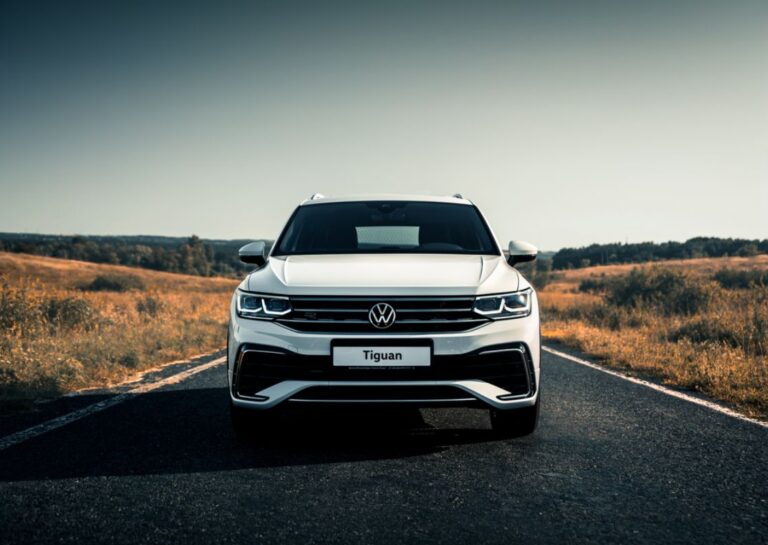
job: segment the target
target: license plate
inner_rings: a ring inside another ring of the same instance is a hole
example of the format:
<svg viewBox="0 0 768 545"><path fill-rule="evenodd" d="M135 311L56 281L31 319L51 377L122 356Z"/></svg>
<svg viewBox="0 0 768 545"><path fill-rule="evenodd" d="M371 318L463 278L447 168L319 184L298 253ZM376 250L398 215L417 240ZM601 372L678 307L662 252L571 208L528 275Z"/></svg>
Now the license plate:
<svg viewBox="0 0 768 545"><path fill-rule="evenodd" d="M386 346L381 347L371 346L335 346L333 350L333 365L348 367L402 367L429 366L431 362L431 348L427 346L410 346L406 347Z"/></svg>

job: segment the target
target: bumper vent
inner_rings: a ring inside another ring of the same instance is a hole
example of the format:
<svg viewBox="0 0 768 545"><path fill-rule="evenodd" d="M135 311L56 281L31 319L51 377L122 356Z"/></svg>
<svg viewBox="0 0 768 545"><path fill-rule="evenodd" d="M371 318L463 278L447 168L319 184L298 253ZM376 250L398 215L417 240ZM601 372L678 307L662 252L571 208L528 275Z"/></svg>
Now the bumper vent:
<svg viewBox="0 0 768 545"><path fill-rule="evenodd" d="M443 386L431 386L425 387L411 386L318 386L303 391L295 396L292 401L332 401L391 402L405 403L409 401L426 402L472 402L474 398L459 388Z"/></svg>

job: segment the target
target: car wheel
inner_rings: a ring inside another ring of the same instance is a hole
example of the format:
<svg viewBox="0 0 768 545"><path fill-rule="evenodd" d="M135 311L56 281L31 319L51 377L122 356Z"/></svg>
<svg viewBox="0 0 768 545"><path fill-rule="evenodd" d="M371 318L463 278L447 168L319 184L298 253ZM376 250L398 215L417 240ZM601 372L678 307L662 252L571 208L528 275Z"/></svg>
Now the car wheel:
<svg viewBox="0 0 768 545"><path fill-rule="evenodd" d="M521 409L505 410L492 409L490 412L491 425L494 433L500 437L520 437L529 435L535 431L538 421L540 402L541 397L540 394L534 406Z"/></svg>

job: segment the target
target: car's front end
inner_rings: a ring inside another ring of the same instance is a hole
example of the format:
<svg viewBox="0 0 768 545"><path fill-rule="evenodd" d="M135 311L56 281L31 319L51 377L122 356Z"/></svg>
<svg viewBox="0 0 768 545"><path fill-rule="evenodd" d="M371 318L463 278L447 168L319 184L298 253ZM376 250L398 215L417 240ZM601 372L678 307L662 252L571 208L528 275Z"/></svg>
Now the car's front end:
<svg viewBox="0 0 768 545"><path fill-rule="evenodd" d="M265 264L245 278L232 298L228 348L228 368L231 403L237 416L245 418L251 411L269 412L288 404L410 404L420 406L477 406L489 408L499 422L514 414L538 412L540 346L538 305L535 290L504 258L482 217L468 201L344 200L345 206L302 213L313 234L300 234L301 218L293 217ZM443 231L440 222L459 222L468 214L478 214L468 224L479 232L480 242L459 237L449 245L451 227ZM356 236L337 235L351 224ZM337 205L341 203L310 203L301 208ZM316 240L323 228L329 229L321 245ZM324 251L309 252L302 245Z"/></svg>

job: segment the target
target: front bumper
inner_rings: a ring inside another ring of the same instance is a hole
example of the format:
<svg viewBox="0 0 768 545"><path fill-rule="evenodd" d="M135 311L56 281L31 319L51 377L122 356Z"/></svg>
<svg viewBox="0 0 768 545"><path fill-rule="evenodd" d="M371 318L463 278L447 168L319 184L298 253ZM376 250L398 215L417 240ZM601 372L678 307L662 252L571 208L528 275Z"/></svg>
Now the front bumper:
<svg viewBox="0 0 768 545"><path fill-rule="evenodd" d="M233 369L230 391L234 404L258 408L271 408L286 401L309 403L405 403L425 405L464 405L483 404L498 408L529 405L534 403L538 385L534 365L527 346L521 343L487 347L465 355L433 356L429 367L383 368L362 368L334 367L331 356L304 356L272 346L246 344L241 347ZM406 344L405 339L388 344ZM412 341L408 344L422 343L425 341Z"/></svg>
<svg viewBox="0 0 768 545"><path fill-rule="evenodd" d="M534 405L538 397L540 349L538 308L534 307L532 314L526 318L494 321L473 330L458 333L397 335L393 334L361 335L315 334L295 331L272 322L240 319L233 311L229 334L228 375L232 403L240 408L269 409L285 403L362 403L413 404L424 406L478 405L501 409L513 409ZM333 342L368 342L371 346L429 343L432 347L432 365L427 368L375 369L338 368L332 365L331 346Z"/></svg>

